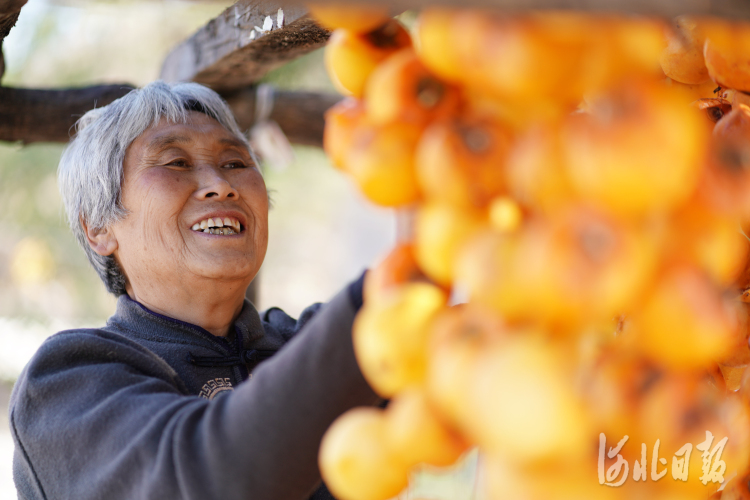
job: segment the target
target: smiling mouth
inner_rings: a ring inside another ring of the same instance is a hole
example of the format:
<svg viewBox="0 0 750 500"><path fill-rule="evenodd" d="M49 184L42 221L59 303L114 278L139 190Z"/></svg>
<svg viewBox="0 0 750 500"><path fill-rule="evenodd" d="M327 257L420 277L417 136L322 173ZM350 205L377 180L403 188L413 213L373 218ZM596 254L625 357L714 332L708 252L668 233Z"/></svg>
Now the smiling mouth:
<svg viewBox="0 0 750 500"><path fill-rule="evenodd" d="M241 224L237 219L230 217L220 218L219 216L215 218L207 218L192 226L193 231L219 235L232 235L241 233L243 229Z"/></svg>

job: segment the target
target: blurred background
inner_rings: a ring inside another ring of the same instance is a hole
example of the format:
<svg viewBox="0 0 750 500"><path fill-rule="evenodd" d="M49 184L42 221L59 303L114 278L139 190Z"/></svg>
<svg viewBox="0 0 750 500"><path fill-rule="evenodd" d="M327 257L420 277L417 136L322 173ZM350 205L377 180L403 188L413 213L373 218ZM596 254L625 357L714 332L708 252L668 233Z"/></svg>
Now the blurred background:
<svg viewBox="0 0 750 500"><path fill-rule="evenodd" d="M16 498L11 467L13 445L8 431L7 402L13 382L45 337L66 328L99 326L114 312L115 300L109 296L67 228L57 188L56 169L64 144L36 144L27 146L0 142L0 499ZM22 10L17 24L2 44L7 68L1 84L6 86L52 88L87 85L97 83L126 83L142 85L158 78L162 61L171 49L232 2L80 0L29 0ZM279 306L293 316L313 302L327 300L385 252L394 242L395 224L391 213L366 203L342 175L332 168L320 148L295 147L296 162L284 170L265 169L265 177L274 202L269 216L270 244L260 275L258 309ZM334 92L323 67L322 52L318 50L268 75L263 81L288 89L304 89Z"/></svg>

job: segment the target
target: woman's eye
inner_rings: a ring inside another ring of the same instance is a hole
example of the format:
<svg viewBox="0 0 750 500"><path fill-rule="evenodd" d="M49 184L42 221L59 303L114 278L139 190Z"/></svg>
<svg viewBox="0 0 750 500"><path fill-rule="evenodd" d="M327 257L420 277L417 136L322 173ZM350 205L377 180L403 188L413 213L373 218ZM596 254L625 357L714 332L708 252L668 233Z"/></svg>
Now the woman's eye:
<svg viewBox="0 0 750 500"><path fill-rule="evenodd" d="M238 161L233 161L226 164L225 163L225 168L235 169L238 168L246 168L246 166L244 162Z"/></svg>
<svg viewBox="0 0 750 500"><path fill-rule="evenodd" d="M170 161L166 164L169 166L183 167L187 167L188 165L185 159L176 159L171 161Z"/></svg>

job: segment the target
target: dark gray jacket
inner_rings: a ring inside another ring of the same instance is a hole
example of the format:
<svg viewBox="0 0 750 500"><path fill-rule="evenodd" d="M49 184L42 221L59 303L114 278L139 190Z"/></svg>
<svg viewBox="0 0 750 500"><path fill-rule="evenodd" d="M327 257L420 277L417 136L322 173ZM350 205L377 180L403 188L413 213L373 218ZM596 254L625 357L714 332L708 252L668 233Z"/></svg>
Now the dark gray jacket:
<svg viewBox="0 0 750 500"><path fill-rule="evenodd" d="M15 443L14 476L20 499L243 499L305 499L321 484L316 454L325 429L339 415L353 406L374 404L379 400L364 380L354 358L351 336L352 321L361 301L361 279L321 307L308 308L297 322L277 308L260 315L247 300L236 324L234 341L216 337L199 327L156 314L125 296L118 299L117 310L104 328L63 331L49 338L25 368L11 395L10 422ZM285 344L282 350L255 368L258 363Z"/></svg>

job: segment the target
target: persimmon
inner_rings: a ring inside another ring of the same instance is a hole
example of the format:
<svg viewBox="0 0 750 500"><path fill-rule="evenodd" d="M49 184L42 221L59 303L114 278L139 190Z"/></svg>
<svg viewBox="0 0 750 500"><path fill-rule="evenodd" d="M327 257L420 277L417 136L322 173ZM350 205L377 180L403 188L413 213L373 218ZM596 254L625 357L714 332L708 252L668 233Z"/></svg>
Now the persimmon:
<svg viewBox="0 0 750 500"><path fill-rule="evenodd" d="M653 385L666 376L665 370L638 353L636 349L630 349L621 342L602 351L593 364L580 373L581 386L580 391L590 417L599 430L610 439L618 439L637 430L637 410L644 395ZM630 459L640 458L638 451L630 447L622 454Z"/></svg>
<svg viewBox="0 0 750 500"><path fill-rule="evenodd" d="M547 460L556 457L574 458L584 452L587 420L569 381L559 351L532 333L515 336L502 345L490 346L478 359L466 389L468 391L465 432L485 450L501 453L521 463Z"/></svg>
<svg viewBox="0 0 750 500"><path fill-rule="evenodd" d="M558 128L553 126L536 126L527 131L513 143L507 162L507 182L510 193L521 203L526 206L532 206L541 211L552 213L573 202L574 192L564 163L565 159Z"/></svg>
<svg viewBox="0 0 750 500"><path fill-rule="evenodd" d="M601 213L583 208L566 210L548 229L549 233L542 233L540 239L530 238L526 244L535 245L535 240L545 245L546 271L542 285L551 293L539 307L548 312L549 317L562 322L573 320L577 323L587 316L592 319L611 317L616 314L628 311L632 308L635 300L648 285L656 262L656 243L644 232L635 227L607 216ZM530 246L521 251L519 265L525 265L526 253L533 250Z"/></svg>
<svg viewBox="0 0 750 500"><path fill-rule="evenodd" d="M403 391L391 400L386 411L386 446L404 462L412 466L422 463L438 466L447 466L455 462L467 449L467 443L453 430L446 425L433 408L424 391L418 388L410 388Z"/></svg>
<svg viewBox="0 0 750 500"><path fill-rule="evenodd" d="M455 28L457 16L460 16L462 11L448 8L430 6L421 11L415 27L415 47L420 58L426 66L438 76L452 83L459 83L462 79L462 65L460 57L455 48L455 43L457 32Z"/></svg>
<svg viewBox="0 0 750 500"><path fill-rule="evenodd" d="M462 61L462 82L467 85L482 88L501 98L522 103L526 106L527 112L544 116L574 107L580 99L583 91L578 75L583 66L588 41L585 30L588 25L586 17L575 13L554 12L538 13L521 16L500 15L490 12L468 11L457 16L454 29L462 35L455 37L457 57Z"/></svg>
<svg viewBox="0 0 750 500"><path fill-rule="evenodd" d="M733 392L739 391L743 374L750 365L750 347L747 342L750 340L750 305L740 301L733 301L729 305L734 316L737 326L734 330L734 335L731 340L731 345L726 354L717 360L719 366L725 380L726 389Z"/></svg>
<svg viewBox="0 0 750 500"><path fill-rule="evenodd" d="M690 16L679 16L674 20L673 29L667 31L668 44L661 56L661 66L667 76L676 81L686 84L700 84L706 82L710 79L703 55L705 40L703 33L698 28L698 20Z"/></svg>
<svg viewBox="0 0 750 500"><path fill-rule="evenodd" d="M712 80L723 87L745 91L750 91L750 62L746 56L750 49L750 24L743 22L737 22L715 19L703 19L699 25L705 37L704 56L709 74Z"/></svg>
<svg viewBox="0 0 750 500"><path fill-rule="evenodd" d="M425 124L431 120L451 115L458 106L459 98L457 89L445 83L432 74L419 59L412 48L405 48L387 58L371 74L365 89L366 107L369 118L376 124L385 124L397 121Z"/></svg>
<svg viewBox="0 0 750 500"><path fill-rule="evenodd" d="M358 33L343 29L338 29L333 32L325 48L324 59L328 74L337 90L345 95L350 95L358 98L363 96L367 80L379 63L395 52L411 45L410 35L398 21L391 19L376 30L366 33Z"/></svg>
<svg viewBox="0 0 750 500"><path fill-rule="evenodd" d="M415 151L421 134L421 128L407 123L394 122L387 125L377 126L364 122L352 132L351 145L344 161L344 169L350 174L365 196L378 205L387 206L398 206L410 204L419 200L421 196L414 164Z"/></svg>
<svg viewBox="0 0 750 500"><path fill-rule="evenodd" d="M692 266L684 264L674 264L662 272L657 282L644 298L644 304L634 319L638 326L636 330L644 352L667 366L677 368L699 367L728 354L737 326L730 309L716 289L708 275Z"/></svg>
<svg viewBox="0 0 750 500"><path fill-rule="evenodd" d="M745 217L750 216L750 107L738 105L716 123L707 154L701 180L698 187L698 195L701 201L716 210Z"/></svg>
<svg viewBox="0 0 750 500"><path fill-rule="evenodd" d="M722 89L710 80L701 84L688 85L666 78L664 81L665 87L677 90L679 96L684 96L686 104L697 99L722 97Z"/></svg>
<svg viewBox="0 0 750 500"><path fill-rule="evenodd" d="M710 123L715 124L732 110L732 104L728 100L721 98L714 97L712 98L702 98L698 99L691 104L696 107L696 108L704 112L706 117Z"/></svg>
<svg viewBox="0 0 750 500"><path fill-rule="evenodd" d="M646 78L655 78L661 75L660 58L664 45L664 23L657 19L633 16L631 17L598 15L593 17L589 24L593 39L586 53L586 58L579 76L586 91L597 93L602 92L636 75Z"/></svg>
<svg viewBox="0 0 750 500"><path fill-rule="evenodd" d="M521 318L527 318L530 311L535 309L538 299L535 295L536 286L539 282L539 265L525 270L515 268L514 263L523 242L523 234L529 231L527 224L522 231L508 234L504 234L489 228L481 230L466 240L465 244L459 249L455 257L454 282L467 291L470 302L484 306L496 311L512 321ZM532 220L531 224L537 223Z"/></svg>
<svg viewBox="0 0 750 500"><path fill-rule="evenodd" d="M654 267L656 255L654 244L648 237L637 230L603 215L586 209L567 210L557 221L532 220L518 232L504 239L475 240L460 256L457 271L457 278L468 286L471 298L494 308L511 320L528 320L535 318L549 324L565 328L588 319L594 321L628 310L649 282L649 276Z"/></svg>
<svg viewBox="0 0 750 500"><path fill-rule="evenodd" d="M386 425L383 411L375 408L362 407L350 410L338 418L327 431L322 440L318 460L321 474L327 486L336 497L345 500L386 500L395 496L408 485L408 466L403 462L385 446L386 434Z"/></svg>
<svg viewBox="0 0 750 500"><path fill-rule="evenodd" d="M375 301L400 286L413 281L426 280L426 277L419 268L414 253L414 246L410 243L403 243L395 246L380 263L367 273L363 293L365 302Z"/></svg>
<svg viewBox="0 0 750 500"><path fill-rule="evenodd" d="M466 388L471 380L472 373L479 355L490 346L504 341L508 336L505 324L497 314L474 303L456 305L440 312L432 322L429 349L427 388L430 399L445 417L455 425L460 426L466 422L467 398Z"/></svg>
<svg viewBox="0 0 750 500"><path fill-rule="evenodd" d="M648 212L669 210L686 201L697 185L701 163L709 136L708 129L702 118L671 90L666 89L657 83L645 81L635 81L622 84L601 98L593 107L591 113L571 115L563 126L562 141L568 175L575 192L583 199L613 213L637 216Z"/></svg>
<svg viewBox="0 0 750 500"><path fill-rule="evenodd" d="M390 18L389 9L385 6L380 6L373 4L354 5L345 2L319 3L310 2L306 4L311 16L321 25L331 30L340 29L345 29L355 33L367 33L385 24Z"/></svg>
<svg viewBox="0 0 750 500"><path fill-rule="evenodd" d="M486 215L475 211L460 210L443 203L428 202L418 208L415 230L415 241L416 257L421 269L435 282L444 285L449 285L453 279L453 271L457 254L463 244L486 224Z"/></svg>
<svg viewBox="0 0 750 500"><path fill-rule="evenodd" d="M416 165L419 182L423 192L428 199L454 205L459 208L478 209L486 207L491 199L505 191L505 161L511 146L511 136L507 128L489 118L467 114L463 114L436 121L425 130L416 152Z"/></svg>
<svg viewBox="0 0 750 500"><path fill-rule="evenodd" d="M726 485L720 493L719 499L724 500L750 500L750 473L743 471L742 473L728 480Z"/></svg>
<svg viewBox="0 0 750 500"><path fill-rule="evenodd" d="M739 391L744 373L747 370L748 364L739 365L719 363L720 370L725 381L726 391L735 392Z"/></svg>
<svg viewBox="0 0 750 500"><path fill-rule="evenodd" d="M426 375L428 337L430 324L433 318L447 303L447 294L437 286L426 283L408 283L378 301L365 304L358 314L353 327L354 351L363 374L374 390L384 397L390 397L410 386L423 383Z"/></svg>
<svg viewBox="0 0 750 500"><path fill-rule="evenodd" d="M521 226L524 216L522 209L513 199L507 196L500 196L493 198L489 205L489 220L492 228L501 232L512 232L517 230Z"/></svg>
<svg viewBox="0 0 750 500"><path fill-rule="evenodd" d="M737 279L744 268L748 258L749 242L741 233L739 220L735 217L720 213L696 202L689 204L674 213L669 222L669 233L665 239L665 259L675 261L687 259L704 271L720 286L729 286Z"/></svg>
<svg viewBox="0 0 750 500"><path fill-rule="evenodd" d="M352 98L345 98L325 112L325 125L323 139L323 147L331 162L335 167L343 170L346 156L351 146L353 134L357 127L365 118L365 110L362 101Z"/></svg>

